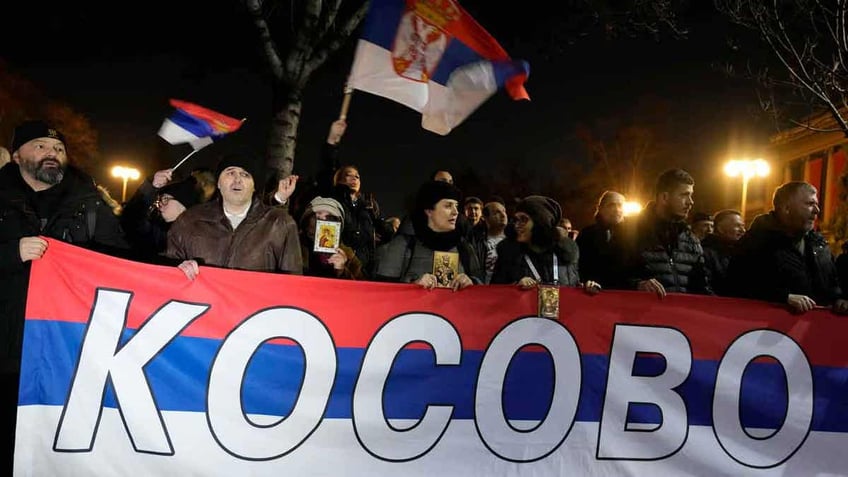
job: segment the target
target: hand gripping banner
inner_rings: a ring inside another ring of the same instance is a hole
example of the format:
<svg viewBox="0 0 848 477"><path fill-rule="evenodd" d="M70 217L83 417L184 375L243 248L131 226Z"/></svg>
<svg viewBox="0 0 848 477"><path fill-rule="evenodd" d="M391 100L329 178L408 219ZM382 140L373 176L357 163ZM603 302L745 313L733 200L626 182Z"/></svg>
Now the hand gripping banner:
<svg viewBox="0 0 848 477"><path fill-rule="evenodd" d="M127 262L50 240L48 252L33 264L27 308L16 439L15 474L19 476L103 475L494 476L586 475L590 476L845 475L848 464L848 347L841 344L848 333L848 321L822 309L795 317L776 305L721 298L673 295L661 300L647 293L605 291L594 298L572 289L562 289L559 320L536 317L536 294L508 286L476 286L460 291L425 291L413 285L343 281L205 268L193 283L177 269Z"/></svg>

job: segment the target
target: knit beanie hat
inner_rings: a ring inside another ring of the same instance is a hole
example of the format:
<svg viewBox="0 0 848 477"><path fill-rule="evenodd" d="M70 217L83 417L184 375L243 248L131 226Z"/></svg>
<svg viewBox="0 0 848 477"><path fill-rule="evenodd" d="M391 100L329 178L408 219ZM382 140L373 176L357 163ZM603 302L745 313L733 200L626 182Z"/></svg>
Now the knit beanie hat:
<svg viewBox="0 0 848 477"><path fill-rule="evenodd" d="M216 172L216 181L220 179L221 174L227 167L240 167L249 173L252 177L255 183L263 179L260 176L262 169L261 165L258 159L247 153L235 153L226 155L219 161Z"/></svg>
<svg viewBox="0 0 848 477"><path fill-rule="evenodd" d="M525 197L517 206L515 211L525 213L530 216L534 223L552 229L557 226L562 217L562 209L558 202L548 197L536 195Z"/></svg>
<svg viewBox="0 0 848 477"><path fill-rule="evenodd" d="M421 186L418 192L415 205L415 211L421 211L434 208L436 203L443 199L449 199L456 200L457 202L461 201L461 192L451 184L443 181L429 181Z"/></svg>
<svg viewBox="0 0 848 477"><path fill-rule="evenodd" d="M171 183L161 188L159 192L162 195L168 194L183 205L187 209L201 202L202 192L194 177L189 177L181 181Z"/></svg>
<svg viewBox="0 0 848 477"><path fill-rule="evenodd" d="M328 213L333 216L340 218L343 224L345 217L345 212L343 207L339 202L334 199L317 196L309 203L301 217L301 224L303 224L308 217L318 212L323 211Z"/></svg>
<svg viewBox="0 0 848 477"><path fill-rule="evenodd" d="M61 132L51 127L42 120L30 120L24 122L17 126L14 130L11 148L11 152L13 153L26 143L32 140L40 138L53 138L65 143L65 139Z"/></svg>

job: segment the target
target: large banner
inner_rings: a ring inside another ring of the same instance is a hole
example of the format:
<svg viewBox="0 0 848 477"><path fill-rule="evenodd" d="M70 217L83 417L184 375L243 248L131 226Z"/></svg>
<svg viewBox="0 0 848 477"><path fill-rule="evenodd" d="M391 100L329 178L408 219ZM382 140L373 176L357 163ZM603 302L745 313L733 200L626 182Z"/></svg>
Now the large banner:
<svg viewBox="0 0 848 477"><path fill-rule="evenodd" d="M536 293L509 286L478 286L460 291L425 291L413 285L355 282L205 268L192 283L178 269L126 262L50 240L47 255L34 263L29 293L17 430L15 472L18 476L104 475L303 476L706 476L824 476L848 474L848 321L821 309L798 317L770 304L719 298L673 295L661 300L647 293L607 292L591 297L572 289L562 289L559 320L536 317Z"/></svg>

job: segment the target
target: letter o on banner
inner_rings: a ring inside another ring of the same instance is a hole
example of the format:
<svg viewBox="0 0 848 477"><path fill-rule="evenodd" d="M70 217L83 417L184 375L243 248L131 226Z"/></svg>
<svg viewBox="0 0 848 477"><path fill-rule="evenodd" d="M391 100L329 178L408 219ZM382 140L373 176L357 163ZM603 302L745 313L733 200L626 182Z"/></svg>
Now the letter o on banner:
<svg viewBox="0 0 848 477"><path fill-rule="evenodd" d="M226 451L237 457L248 460L269 460L289 453L306 440L319 425L325 411L336 375L337 361L334 344L328 330L317 318L301 310L289 308L273 308L258 313L244 321L228 335L215 358L211 369L207 401L207 418L213 436ZM290 414L272 425L255 425L243 412L241 397L242 384L249 362L258 348L265 342L275 338L290 338L302 348L305 360L303 380L296 403Z"/></svg>
<svg viewBox="0 0 848 477"><path fill-rule="evenodd" d="M577 345L569 331L557 321L545 318L532 317L517 320L501 330L491 343L482 360L476 387L475 422L479 435L487 448L502 459L514 462L532 462L543 458L556 450L564 441L570 431L575 419L581 386L581 359ZM533 343L548 349L554 366L554 390L548 414L538 426L528 431L518 430L507 421L503 408L503 389L508 367L516 353L522 348Z"/></svg>
<svg viewBox="0 0 848 477"><path fill-rule="evenodd" d="M797 343L787 336L773 330L755 330L740 336L727 350L719 366L713 404L714 432L719 443L728 455L742 465L757 468L770 468L781 464L791 457L801 446L810 432L813 409L813 392L812 371L804 352ZM748 434L740 421L741 382L744 372L751 361L760 356L769 356L777 360L783 368L786 376L788 399L788 405L783 425L774 433L766 438L756 438Z"/></svg>

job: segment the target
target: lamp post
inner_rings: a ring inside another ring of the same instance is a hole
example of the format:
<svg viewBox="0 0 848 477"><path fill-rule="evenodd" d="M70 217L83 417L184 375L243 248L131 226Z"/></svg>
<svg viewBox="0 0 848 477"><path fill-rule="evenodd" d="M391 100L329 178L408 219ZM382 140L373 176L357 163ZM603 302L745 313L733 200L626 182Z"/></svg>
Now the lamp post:
<svg viewBox="0 0 848 477"><path fill-rule="evenodd" d="M752 160L732 160L727 162L724 168L724 172L731 177L742 176L742 194L740 212L744 221L746 214L747 192L749 180L754 177L763 177L767 176L770 170L768 163L761 159L756 159Z"/></svg>
<svg viewBox="0 0 848 477"><path fill-rule="evenodd" d="M642 206L639 202L633 201L626 201L623 206L623 215L626 217L635 215L639 214L642 210Z"/></svg>
<svg viewBox="0 0 848 477"><path fill-rule="evenodd" d="M136 169L127 167L119 166L114 166L111 171L112 176L118 178L122 179L123 183L122 190L122 204L126 202L126 198L127 184L129 180L138 180L140 176L140 172Z"/></svg>

